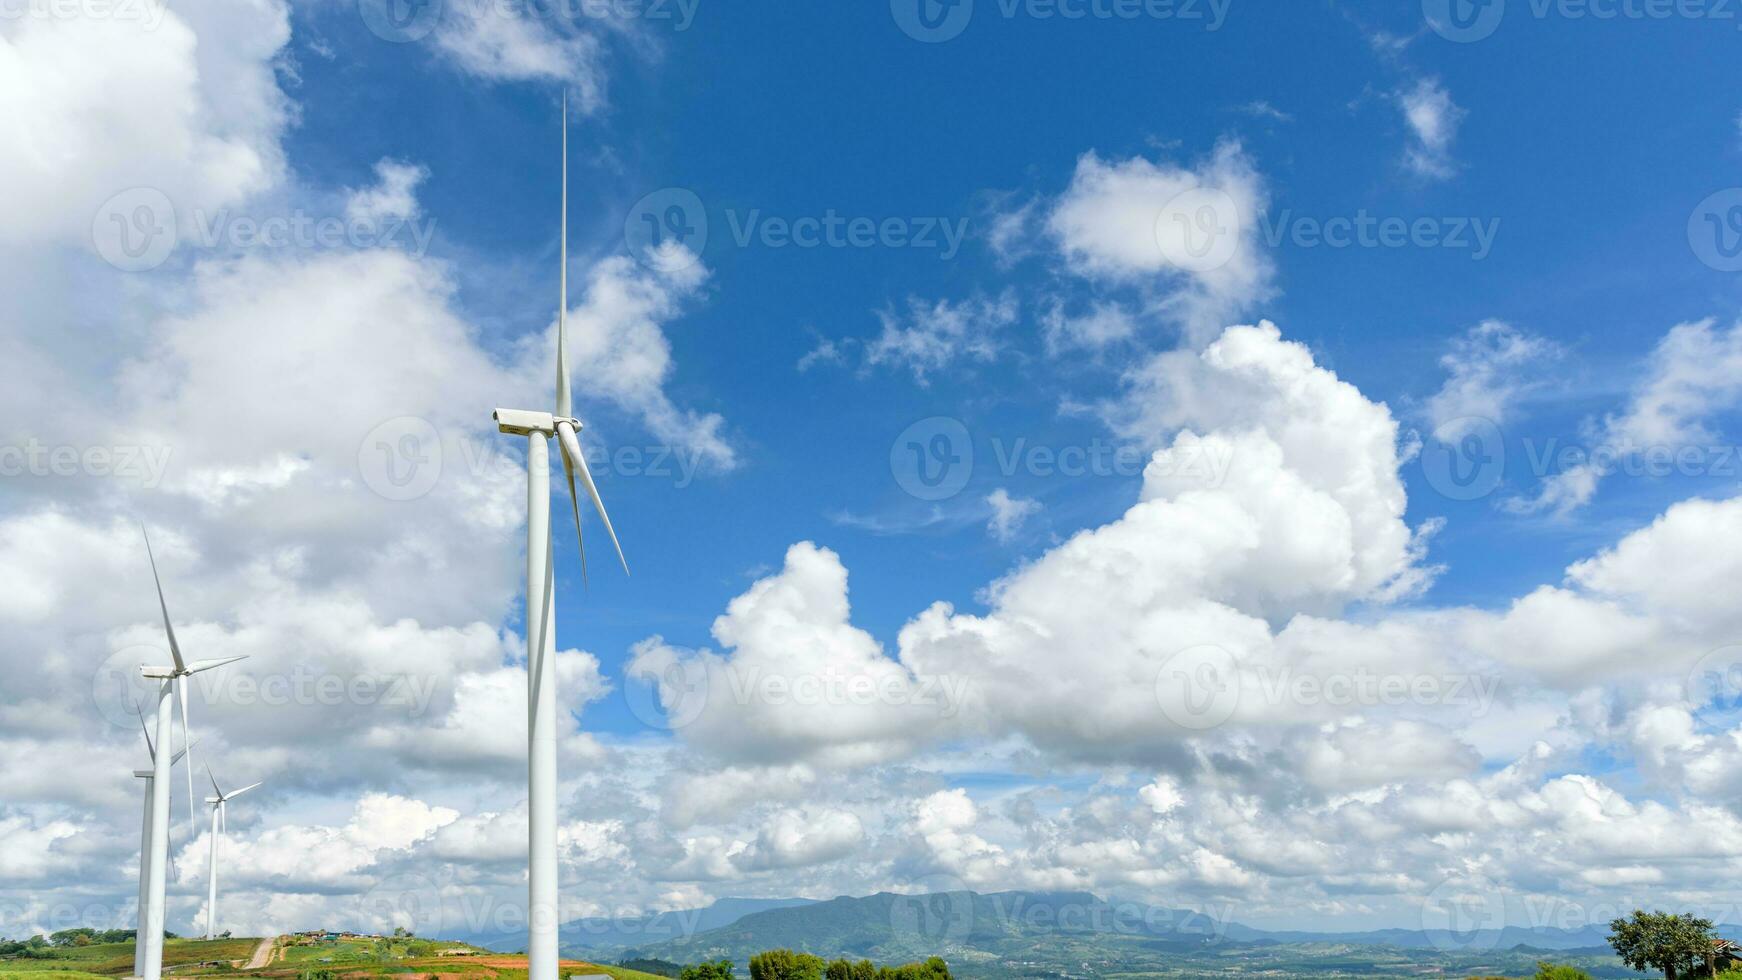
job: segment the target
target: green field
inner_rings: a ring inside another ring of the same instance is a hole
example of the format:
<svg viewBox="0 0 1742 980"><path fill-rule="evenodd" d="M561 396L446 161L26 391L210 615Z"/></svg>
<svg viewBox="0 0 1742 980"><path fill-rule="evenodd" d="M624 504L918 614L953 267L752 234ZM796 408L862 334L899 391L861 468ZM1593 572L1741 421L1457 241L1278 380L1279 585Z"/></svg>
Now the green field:
<svg viewBox="0 0 1742 980"><path fill-rule="evenodd" d="M52 948L44 951L48 958L0 958L0 977L9 979L34 977L38 980L75 980L80 977L110 977L127 976L132 972L134 945L130 942ZM166 941L164 955L165 969L216 961L247 961L260 940L244 938L212 941L176 939Z"/></svg>
<svg viewBox="0 0 1742 980"><path fill-rule="evenodd" d="M165 974L205 977L242 976L273 980L298 980L306 973L329 972L334 978L441 977L459 980L526 980L525 957L501 954L455 942L404 937L343 938L301 943L298 937L280 937L278 952L264 968L251 971L242 969L261 941L255 938L220 940L168 940L165 946ZM41 958L0 957L0 980L110 980L132 974L133 943L113 943L43 949ZM565 959L563 973L605 973L617 980L667 980L647 973ZM474 951L475 956L439 956L440 951L459 947Z"/></svg>

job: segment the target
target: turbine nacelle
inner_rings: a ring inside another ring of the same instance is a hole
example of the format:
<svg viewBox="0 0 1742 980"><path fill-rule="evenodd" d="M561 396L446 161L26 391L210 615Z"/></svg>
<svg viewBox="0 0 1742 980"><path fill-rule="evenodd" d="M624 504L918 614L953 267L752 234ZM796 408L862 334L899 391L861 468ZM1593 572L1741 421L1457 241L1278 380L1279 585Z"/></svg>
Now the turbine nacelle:
<svg viewBox="0 0 1742 980"><path fill-rule="evenodd" d="M583 424L577 419L556 416L551 413L534 411L505 409L499 408L493 412L493 418L497 421L499 431L505 434L525 436L542 435L549 437L556 437L558 423L565 422L579 430Z"/></svg>

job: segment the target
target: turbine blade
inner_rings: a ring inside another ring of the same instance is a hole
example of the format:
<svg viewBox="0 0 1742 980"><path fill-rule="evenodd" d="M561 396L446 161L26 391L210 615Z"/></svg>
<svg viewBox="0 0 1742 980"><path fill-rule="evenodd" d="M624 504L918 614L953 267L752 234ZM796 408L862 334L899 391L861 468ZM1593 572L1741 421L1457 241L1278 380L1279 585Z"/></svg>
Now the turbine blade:
<svg viewBox="0 0 1742 980"><path fill-rule="evenodd" d="M578 496L574 474L574 467L567 442L559 438L559 443L568 485L582 567L584 587L588 586L588 569L581 518L578 507ZM567 428L566 423L559 425L559 431Z"/></svg>
<svg viewBox="0 0 1742 980"><path fill-rule="evenodd" d="M578 474L611 539L626 575L630 572L624 554L584 456L581 452L577 437L572 427L565 423L558 423L557 430L566 454L573 456Z"/></svg>
<svg viewBox="0 0 1742 980"><path fill-rule="evenodd" d="M138 715L144 737L148 748L148 753L151 760L155 762L156 754L150 732L143 715L142 709L139 703L135 702L136 715Z"/></svg>
<svg viewBox="0 0 1742 980"><path fill-rule="evenodd" d="M210 767L208 763L206 767L207 774L214 788L215 793L220 799L224 797L224 793L217 783Z"/></svg>
<svg viewBox="0 0 1742 980"><path fill-rule="evenodd" d="M188 709L188 696L187 689L190 682L189 678L183 676L173 679L179 698L183 726L184 750L189 761L186 768L189 809L190 830L197 835L197 828L195 824L197 811L194 806L193 775L194 765L191 751L193 744Z"/></svg>
<svg viewBox="0 0 1742 980"><path fill-rule="evenodd" d="M232 792L225 797L226 802L235 798L252 789L264 784L261 782L257 782Z"/></svg>
<svg viewBox="0 0 1742 980"><path fill-rule="evenodd" d="M185 746L173 755L171 763L172 766L181 761L186 754L189 746ZM196 744L200 740L196 739L192 744Z"/></svg>
<svg viewBox="0 0 1742 980"><path fill-rule="evenodd" d="M148 533L142 524L142 532L145 536L145 540L156 586L168 641L174 662L179 671L185 665L173 630L155 562L154 555L150 546Z"/></svg>
<svg viewBox="0 0 1742 980"><path fill-rule="evenodd" d="M559 329L557 359L557 381L556 414L561 417L572 417L572 404L566 336L567 288L567 223L568 209L567 182L568 178L567 95L565 86L562 101L562 136L560 241L559 298Z"/></svg>
<svg viewBox="0 0 1742 980"><path fill-rule="evenodd" d="M186 666L184 673L191 675L197 673L243 660L248 659L246 655L233 657L208 659L196 661Z"/></svg>

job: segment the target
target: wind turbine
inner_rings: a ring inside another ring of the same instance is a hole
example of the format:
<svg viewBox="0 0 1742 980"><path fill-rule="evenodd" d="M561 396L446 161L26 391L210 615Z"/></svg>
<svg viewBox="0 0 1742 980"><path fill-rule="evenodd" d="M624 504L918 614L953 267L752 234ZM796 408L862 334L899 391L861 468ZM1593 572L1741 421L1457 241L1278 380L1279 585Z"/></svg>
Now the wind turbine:
<svg viewBox="0 0 1742 980"><path fill-rule="evenodd" d="M152 813L154 770L135 770L132 775L144 781L144 810L143 814L137 914L139 918L136 929L135 942L134 976L142 976L146 944L144 919L147 906L151 876L149 859L153 832ZM156 752L140 706L136 702L135 709L139 718L149 757L155 766ZM171 766L180 761L187 751L186 747L176 752L169 762Z"/></svg>
<svg viewBox="0 0 1742 980"><path fill-rule="evenodd" d="M556 793L556 692L553 567L550 530L549 439L556 437L561 450L578 537L582 533L575 480L577 473L610 538L627 574L628 566L581 449L577 435L584 425L573 417L566 344L567 274L567 120L565 91L563 103L560 282L556 404L554 413L497 408L493 415L501 433L528 437L527 587L526 618L529 701L529 829L528 980L558 980L558 899ZM580 541L583 577L585 573L584 540Z"/></svg>
<svg viewBox="0 0 1742 980"><path fill-rule="evenodd" d="M145 980L161 980L170 812L169 785L171 756L167 753L154 753L151 813L150 869L151 878L146 895L146 910L142 917L146 948L139 974ZM159 681L156 711L156 745L172 745L173 723L173 692L179 692L182 709L184 745L190 748L192 743L187 711L187 681L194 674L245 659L241 657L203 660L187 663L182 656L171 623L147 533L145 537L163 617L167 641L174 661L173 666L141 666L142 675ZM188 759L189 783L190 829L193 821L192 757Z"/></svg>
<svg viewBox="0 0 1742 980"><path fill-rule="evenodd" d="M216 918L218 843L220 834L227 828L226 820L227 802L262 784L258 782L226 794L221 790L208 764L207 768L208 776L212 783L216 796L206 798L206 803L212 807L212 819L210 853L210 862L208 868L208 894L206 940L217 939Z"/></svg>

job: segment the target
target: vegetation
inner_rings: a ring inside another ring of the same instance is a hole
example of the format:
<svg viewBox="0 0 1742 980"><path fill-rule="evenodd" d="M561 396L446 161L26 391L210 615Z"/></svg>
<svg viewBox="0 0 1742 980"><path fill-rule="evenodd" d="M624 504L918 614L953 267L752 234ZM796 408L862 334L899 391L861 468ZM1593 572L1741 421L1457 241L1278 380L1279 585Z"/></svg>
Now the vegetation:
<svg viewBox="0 0 1742 980"><path fill-rule="evenodd" d="M33 938L14 943L0 941L0 977L4 980L77 980L82 976L120 977L132 974L134 945L131 940L116 942L100 941L112 934L94 930L80 942L80 930L68 930L58 945L53 936ZM164 945L164 965L185 973L200 969L198 964L227 964L247 960L259 940L253 939L215 940L211 941L180 939L170 935ZM18 947L17 953L6 951Z"/></svg>
<svg viewBox="0 0 1742 980"><path fill-rule="evenodd" d="M717 961L705 962L691 966L683 967L679 976L679 980L733 980L733 963L728 959L722 959Z"/></svg>
<svg viewBox="0 0 1742 980"><path fill-rule="evenodd" d="M1594 980L1589 973L1569 965L1540 962L1534 980Z"/></svg>
<svg viewBox="0 0 1742 980"><path fill-rule="evenodd" d="M1706 965L1712 955L1716 937L1712 921L1694 916L1636 910L1630 918L1614 920L1610 926L1609 942L1624 963L1638 971L1661 970L1667 980L1689 975Z"/></svg>
<svg viewBox="0 0 1742 980"><path fill-rule="evenodd" d="M648 958L618 960L616 965L624 968L677 980L685 975L684 971L689 969L680 964L664 960ZM730 965L728 961L726 978L730 976ZM711 980L711 978L702 977L698 980Z"/></svg>
<svg viewBox="0 0 1742 980"><path fill-rule="evenodd" d="M952 980L948 964L938 957L894 967L874 965L871 961L841 958L826 962L820 957L787 949L774 949L750 956L748 965L751 980ZM679 980L731 980L734 966L728 958L685 967Z"/></svg>

